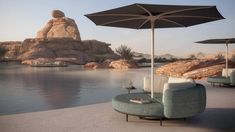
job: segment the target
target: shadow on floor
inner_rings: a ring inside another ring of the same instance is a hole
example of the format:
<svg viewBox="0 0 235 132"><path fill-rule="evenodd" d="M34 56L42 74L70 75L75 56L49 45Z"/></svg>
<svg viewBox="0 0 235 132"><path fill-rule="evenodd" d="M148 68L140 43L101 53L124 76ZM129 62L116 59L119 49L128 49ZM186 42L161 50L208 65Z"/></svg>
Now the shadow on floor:
<svg viewBox="0 0 235 132"><path fill-rule="evenodd" d="M196 116L189 118L188 117L185 121L183 120L165 120L163 124L171 126L173 122L173 124L174 126L178 124L187 126L188 127L192 127L212 129L220 131L220 130L229 131L233 131L235 132L235 109L233 108L207 108L204 112Z"/></svg>

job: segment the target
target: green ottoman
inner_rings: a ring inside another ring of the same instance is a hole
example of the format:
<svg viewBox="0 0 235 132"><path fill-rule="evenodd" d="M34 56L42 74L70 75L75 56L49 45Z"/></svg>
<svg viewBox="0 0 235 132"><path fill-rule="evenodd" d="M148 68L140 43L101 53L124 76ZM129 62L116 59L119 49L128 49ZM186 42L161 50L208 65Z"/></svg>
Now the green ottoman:
<svg viewBox="0 0 235 132"><path fill-rule="evenodd" d="M122 94L117 96L112 99L112 105L115 110L122 113L126 114L126 121L128 121L128 115L133 115L141 117L156 117L160 119L160 125L161 123L162 125L161 120L164 116L164 114L163 105L161 101L162 97L162 94L155 94L155 99L153 100L149 103L141 104L130 102L130 99L139 98L145 99L147 100L151 100L149 93L131 93L129 94Z"/></svg>

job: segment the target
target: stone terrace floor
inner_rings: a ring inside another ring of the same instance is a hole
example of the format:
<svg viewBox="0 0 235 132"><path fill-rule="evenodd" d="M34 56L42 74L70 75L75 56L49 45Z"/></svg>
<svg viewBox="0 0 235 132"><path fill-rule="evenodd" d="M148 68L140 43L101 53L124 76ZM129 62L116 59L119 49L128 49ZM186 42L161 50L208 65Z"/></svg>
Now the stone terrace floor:
<svg viewBox="0 0 235 132"><path fill-rule="evenodd" d="M3 132L130 132L197 132L222 132L220 131L229 132L235 132L235 87L231 88L225 87L212 87L206 82L202 80L197 81L203 84L207 87L207 107L205 112L194 117L183 120L163 120L163 126L159 126L159 120L141 120L137 117L131 116L129 118L129 122L125 122L125 115L119 113L113 110L110 102L98 104L62 109L54 110L11 115L0 116L0 131Z"/></svg>

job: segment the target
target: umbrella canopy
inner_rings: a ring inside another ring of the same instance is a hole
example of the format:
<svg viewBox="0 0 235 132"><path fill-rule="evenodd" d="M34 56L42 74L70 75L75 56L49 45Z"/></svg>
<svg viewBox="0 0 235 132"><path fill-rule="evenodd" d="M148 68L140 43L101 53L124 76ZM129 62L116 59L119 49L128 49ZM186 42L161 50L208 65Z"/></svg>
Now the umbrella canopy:
<svg viewBox="0 0 235 132"><path fill-rule="evenodd" d="M225 44L226 46L226 77L228 77L228 44L234 44L235 42L235 38L225 38L221 39L210 39L202 41L199 41L195 43L210 44Z"/></svg>
<svg viewBox="0 0 235 132"><path fill-rule="evenodd" d="M87 17L91 20L97 25L104 26L119 27L123 28L142 29L151 29L151 73L151 96L153 99L153 92L154 82L153 84L154 76L154 28L164 28L181 27L185 27L217 20L224 19L224 18L218 11L215 6L196 6L174 5L160 5L144 4L140 4L136 3L131 5L104 11L85 15Z"/></svg>

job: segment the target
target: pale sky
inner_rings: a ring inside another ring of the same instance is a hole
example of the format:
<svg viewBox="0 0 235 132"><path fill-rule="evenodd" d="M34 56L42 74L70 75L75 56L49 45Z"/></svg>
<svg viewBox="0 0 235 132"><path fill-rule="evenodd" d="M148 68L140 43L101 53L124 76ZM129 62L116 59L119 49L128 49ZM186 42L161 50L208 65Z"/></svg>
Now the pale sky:
<svg viewBox="0 0 235 132"><path fill-rule="evenodd" d="M0 41L22 41L26 38L34 38L38 30L44 27L51 17L51 11L57 9L62 10L66 16L74 19L78 26L82 40L93 39L113 44L110 46L113 50L122 44L126 45L134 50L134 51L144 53L150 53L150 30L141 30L127 29L108 27L97 26L83 15L110 9L135 3L158 4L187 5L215 5L219 11L226 19L208 23L185 28L178 28L156 29L155 32L155 54L160 54L169 53L178 56L184 56L189 54L198 52L215 53L225 51L225 45L207 45L197 44L193 42L207 39L218 38L228 38L235 37L235 0L127 0L85 0L0 0L0 17L1 21L0 26ZM235 43L229 47L230 51L235 49Z"/></svg>

